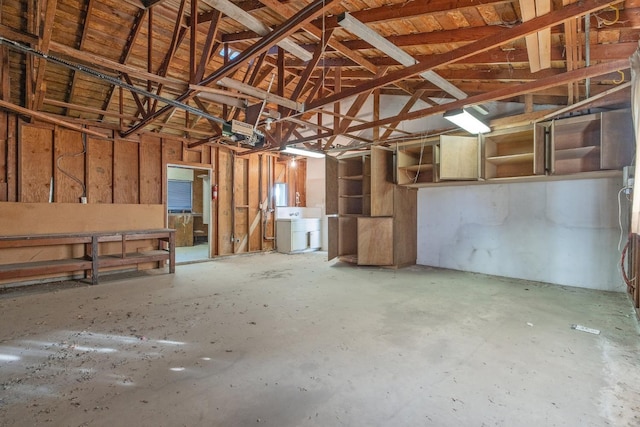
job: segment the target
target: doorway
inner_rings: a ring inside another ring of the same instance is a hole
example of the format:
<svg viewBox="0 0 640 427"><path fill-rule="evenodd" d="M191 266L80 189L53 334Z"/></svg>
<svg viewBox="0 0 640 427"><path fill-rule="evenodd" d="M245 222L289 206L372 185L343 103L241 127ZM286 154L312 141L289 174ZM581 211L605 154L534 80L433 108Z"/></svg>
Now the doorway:
<svg viewBox="0 0 640 427"><path fill-rule="evenodd" d="M211 224L211 170L188 166L178 165L167 165L167 226L176 230L176 263L187 263L207 260L210 258Z"/></svg>

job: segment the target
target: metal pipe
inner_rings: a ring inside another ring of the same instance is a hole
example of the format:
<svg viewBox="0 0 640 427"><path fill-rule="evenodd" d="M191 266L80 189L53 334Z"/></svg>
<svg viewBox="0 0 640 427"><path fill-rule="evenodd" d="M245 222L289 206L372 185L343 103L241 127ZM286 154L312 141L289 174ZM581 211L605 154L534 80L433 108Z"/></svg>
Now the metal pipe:
<svg viewBox="0 0 640 427"><path fill-rule="evenodd" d="M590 67L590 18L591 14L588 12L585 16L585 67ZM590 79L588 76L585 80L585 97L587 100L590 96Z"/></svg>

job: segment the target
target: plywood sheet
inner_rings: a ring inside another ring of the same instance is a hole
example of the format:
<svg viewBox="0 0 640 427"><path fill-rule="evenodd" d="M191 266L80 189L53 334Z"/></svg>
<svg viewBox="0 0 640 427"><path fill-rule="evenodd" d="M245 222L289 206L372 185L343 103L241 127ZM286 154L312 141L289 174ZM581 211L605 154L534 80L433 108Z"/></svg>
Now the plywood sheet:
<svg viewBox="0 0 640 427"><path fill-rule="evenodd" d="M182 141L169 139L162 139L162 145L163 161L165 164L183 160L182 156L183 146Z"/></svg>
<svg viewBox="0 0 640 427"><path fill-rule="evenodd" d="M393 192L395 186L393 182L393 152L379 147L373 147L371 155L371 216L392 216L394 212L394 207Z"/></svg>
<svg viewBox="0 0 640 427"><path fill-rule="evenodd" d="M399 266L412 265L416 263L417 253L417 190L413 189L397 187L395 193L395 215L394 234L393 238L395 251L394 256L394 265Z"/></svg>
<svg viewBox="0 0 640 427"><path fill-rule="evenodd" d="M8 192L7 175L7 165L8 131L7 126L8 114L0 111L0 202L8 200L7 190Z"/></svg>
<svg viewBox="0 0 640 427"><path fill-rule="evenodd" d="M87 137L87 197L89 203L100 203L104 204L113 202L113 142L109 140Z"/></svg>
<svg viewBox="0 0 640 427"><path fill-rule="evenodd" d="M479 141L477 137L467 137L444 135L441 137L440 154L440 179L445 180L475 180L479 178Z"/></svg>
<svg viewBox="0 0 640 427"><path fill-rule="evenodd" d="M164 228L165 213L163 205L117 205L109 204L105 205L70 203L23 203L8 202L0 204L0 235L17 235L32 234L115 231L119 231L131 229L145 229Z"/></svg>
<svg viewBox="0 0 640 427"><path fill-rule="evenodd" d="M54 178L54 201L66 203L80 203L80 197L85 196L84 180L85 182L85 158L86 152L83 141L83 135L79 132L61 128L57 128L54 134L55 161Z"/></svg>
<svg viewBox="0 0 640 427"><path fill-rule="evenodd" d="M20 182L20 201L25 202L45 202L49 201L50 193L51 179L53 175L53 130L50 128L39 127L26 124L21 124L21 139L19 160Z"/></svg>
<svg viewBox="0 0 640 427"><path fill-rule="evenodd" d="M139 194L140 203L145 203L158 204L162 203L162 170L161 147L161 141L159 137L143 135L140 142L139 153L140 175L139 179L140 195Z"/></svg>
<svg viewBox="0 0 640 427"><path fill-rule="evenodd" d="M14 202L18 200L18 175L17 171L18 157L18 142L17 144L18 134L17 130L18 126L18 119L13 115L8 115L7 132L7 201Z"/></svg>
<svg viewBox="0 0 640 427"><path fill-rule="evenodd" d="M619 169L632 163L635 143L632 117L629 110L619 110L602 113L602 118L601 122L602 128L601 133L602 137L601 146L601 169Z"/></svg>
<svg viewBox="0 0 640 427"><path fill-rule="evenodd" d="M325 161L325 197L326 211L327 215L334 215L338 214L339 199L338 184L338 160L335 158L330 156L326 156ZM328 258L332 260L332 257Z"/></svg>
<svg viewBox="0 0 640 427"><path fill-rule="evenodd" d="M114 203L125 203L134 204L139 202L139 144L135 142L119 139L114 142Z"/></svg>
<svg viewBox="0 0 640 427"><path fill-rule="evenodd" d="M183 160L187 162L194 163L203 163L202 160L202 153L200 150L190 149L188 150L184 150L185 157Z"/></svg>
<svg viewBox="0 0 640 427"><path fill-rule="evenodd" d="M358 265L372 265L389 266L394 264L393 231L393 217L357 217L358 241L357 249L358 251Z"/></svg>

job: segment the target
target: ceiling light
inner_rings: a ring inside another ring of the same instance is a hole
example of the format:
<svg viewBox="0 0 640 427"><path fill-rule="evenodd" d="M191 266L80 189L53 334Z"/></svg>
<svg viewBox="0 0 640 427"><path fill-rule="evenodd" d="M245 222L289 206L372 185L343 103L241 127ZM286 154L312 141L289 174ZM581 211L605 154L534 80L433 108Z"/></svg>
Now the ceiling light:
<svg viewBox="0 0 640 427"><path fill-rule="evenodd" d="M338 16L338 24L353 34L360 38L406 67L412 66L417 63L416 59L369 27L348 13L345 13ZM463 99L467 98L467 94L445 79L432 70L428 70L419 75L451 95L457 99Z"/></svg>
<svg viewBox="0 0 640 427"><path fill-rule="evenodd" d="M490 128L478 118L470 111L463 109L449 110L444 114L444 118L448 120L472 134L485 133L490 131Z"/></svg>
<svg viewBox="0 0 640 427"><path fill-rule="evenodd" d="M308 150L305 150L292 147L287 147L282 151L289 154L291 154L303 156L315 158L324 158L325 154L321 152Z"/></svg>

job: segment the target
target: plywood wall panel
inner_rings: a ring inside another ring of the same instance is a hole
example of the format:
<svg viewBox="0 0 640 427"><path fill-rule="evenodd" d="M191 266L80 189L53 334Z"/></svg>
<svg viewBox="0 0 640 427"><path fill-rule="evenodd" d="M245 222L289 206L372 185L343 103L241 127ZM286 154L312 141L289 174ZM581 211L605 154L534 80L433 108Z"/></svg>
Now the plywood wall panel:
<svg viewBox="0 0 640 427"><path fill-rule="evenodd" d="M113 203L113 142L110 140L87 137L87 197L89 203Z"/></svg>
<svg viewBox="0 0 640 427"><path fill-rule="evenodd" d="M139 150L138 143L119 139L114 142L114 177L113 181L114 185L114 203L135 204L139 202Z"/></svg>
<svg viewBox="0 0 640 427"><path fill-rule="evenodd" d="M163 174L162 169L162 161L161 138L148 135L143 135L140 142L139 153L140 174L139 175L139 197L140 203L157 204L162 204L162 178Z"/></svg>
<svg viewBox="0 0 640 427"><path fill-rule="evenodd" d="M49 202L51 181L53 170L52 166L53 160L53 129L23 124L21 126L21 140L19 157L20 185L20 202Z"/></svg>
<svg viewBox="0 0 640 427"><path fill-rule="evenodd" d="M4 112L0 112L0 201L7 201L8 199L7 167L8 129L8 114Z"/></svg>
<svg viewBox="0 0 640 427"><path fill-rule="evenodd" d="M182 141L169 139L162 139L162 149L163 161L165 164L175 162L183 161L182 155L183 151L183 146Z"/></svg>
<svg viewBox="0 0 640 427"><path fill-rule="evenodd" d="M191 149L189 150L184 150L184 161L192 163L203 163L202 160L202 154L200 150Z"/></svg>
<svg viewBox="0 0 640 427"><path fill-rule="evenodd" d="M232 228L233 218L232 220L233 210L231 206L231 201L233 189L232 172L232 151L225 149L218 149L218 163L216 167L218 172L218 182L219 188L217 205L218 219L217 217L218 240L218 255L234 254L234 246L232 240L233 229Z"/></svg>
<svg viewBox="0 0 640 427"><path fill-rule="evenodd" d="M8 116L7 137L7 200L11 202L16 202L18 199L18 187L17 183L18 179L17 167L18 159L18 122L17 117L11 114Z"/></svg>
<svg viewBox="0 0 640 427"><path fill-rule="evenodd" d="M54 162L54 201L66 203L80 203L80 197L85 196L85 150L83 140L83 135L79 132L57 127L54 133L54 147L55 151Z"/></svg>

